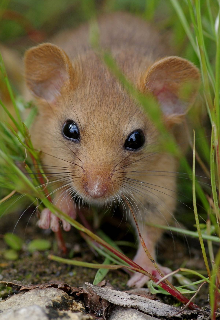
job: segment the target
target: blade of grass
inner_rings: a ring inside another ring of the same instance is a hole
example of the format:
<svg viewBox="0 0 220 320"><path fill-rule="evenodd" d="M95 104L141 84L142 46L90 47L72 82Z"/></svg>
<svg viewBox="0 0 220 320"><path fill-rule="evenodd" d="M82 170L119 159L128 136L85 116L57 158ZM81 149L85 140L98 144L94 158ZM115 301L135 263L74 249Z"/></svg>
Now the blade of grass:
<svg viewBox="0 0 220 320"><path fill-rule="evenodd" d="M96 250L98 254L99 254L103 256L111 261L116 264L120 264L125 266L127 265L128 267L128 263L125 263L123 260L116 256L111 252L97 245L97 243L93 241L91 241L91 238L90 238L85 235L84 238L89 245L90 246Z"/></svg>
<svg viewBox="0 0 220 320"><path fill-rule="evenodd" d="M88 263L86 262L69 259L67 259L52 255L48 255L48 258L51 260L67 264L84 267L88 268L101 269L99 268L105 269L109 269L113 270L118 269L124 267L121 265L114 265L100 264Z"/></svg>
<svg viewBox="0 0 220 320"><path fill-rule="evenodd" d="M191 0L187 0L188 6L190 13L190 15L195 32L196 36L197 47L200 54L199 56L200 60L200 64L201 62L201 50L204 54L206 64L207 72L208 76L209 74L209 79L211 82L213 89L214 87L214 76L212 67L209 60L208 55L205 44L204 37L206 33L205 32L202 26L201 15L201 11L199 15L200 16L199 21L201 23L198 23L198 11L196 11L196 17L195 14L195 6L192 5L192 1ZM199 44L198 39L202 40ZM201 36L202 33L202 38ZM197 21L196 19L197 17Z"/></svg>
<svg viewBox="0 0 220 320"><path fill-rule="evenodd" d="M208 261L206 254L203 240L200 227L198 215L197 209L196 196L196 189L195 170L195 132L194 130L194 134L193 151L193 202L194 212L196 224L197 229L199 237L200 244L203 256L203 257L207 272L209 279L211 276Z"/></svg>
<svg viewBox="0 0 220 320"><path fill-rule="evenodd" d="M20 113L15 101L11 86L10 85L5 68L2 56L0 53L0 72L2 73L4 81L5 81L10 97L11 100L18 120L17 126L18 125L17 129L21 129L20 130L22 133L22 129L21 127L22 121Z"/></svg>
<svg viewBox="0 0 220 320"><path fill-rule="evenodd" d="M28 116L25 121L25 126L26 124L27 128L31 128L30 127L34 120L38 112L37 108L36 107L32 107L28 115Z"/></svg>
<svg viewBox="0 0 220 320"><path fill-rule="evenodd" d="M182 23L184 29L187 35L194 50L198 57L199 55L199 53L198 48L195 41L194 40L191 30L184 13L182 9L179 1L177 0L170 0L179 18Z"/></svg>
<svg viewBox="0 0 220 320"><path fill-rule="evenodd" d="M16 190L14 190L11 192L6 196L2 199L0 200L0 204L4 202L13 196L16 192Z"/></svg>
<svg viewBox="0 0 220 320"><path fill-rule="evenodd" d="M216 182L216 163L215 159L216 143L218 143L216 126L213 123L212 128L211 140L210 159L210 164L211 180L212 192L214 203L215 208L214 212L215 212L218 225L220 225L220 215L219 208L217 191Z"/></svg>
<svg viewBox="0 0 220 320"><path fill-rule="evenodd" d="M200 273L194 270L193 270L186 268L182 268L182 267L178 269L177 272L181 271L182 272L195 275L202 279L208 283L210 283L210 279L204 276Z"/></svg>
<svg viewBox="0 0 220 320"><path fill-rule="evenodd" d="M158 4L157 1L153 0L145 0L145 10L143 15L146 20L152 21L154 17L155 13L156 5Z"/></svg>
<svg viewBox="0 0 220 320"><path fill-rule="evenodd" d="M100 268L97 272L93 281L93 285L96 285L102 281L105 277L110 269L102 268ZM110 265L110 260L108 258L104 258L106 259L104 260L103 265Z"/></svg>
<svg viewBox="0 0 220 320"><path fill-rule="evenodd" d="M109 270L107 269L100 268L97 272L94 279L93 284L96 285L103 280L106 275L107 274ZM99 236L107 242L113 247L117 250L121 252L122 252L119 247L115 244L115 242L110 239L103 231L100 230L97 232L98 236ZM111 259L108 257L106 257L103 263L105 265L110 264Z"/></svg>
<svg viewBox="0 0 220 320"><path fill-rule="evenodd" d="M135 243L121 240L119 241L115 241L115 244L119 246L123 246L130 247L136 249L137 247Z"/></svg>
<svg viewBox="0 0 220 320"><path fill-rule="evenodd" d="M19 126L17 122L14 118L10 113L1 100L0 99L0 103L2 107L8 116L12 121L14 123L15 127L19 129Z"/></svg>
<svg viewBox="0 0 220 320"><path fill-rule="evenodd" d="M204 192L201 187L196 178L195 180L196 192L198 196L202 203L202 204L206 211L210 210L209 209L209 204ZM192 168L190 166L185 157L183 157L180 159L181 165L188 174L190 178L193 176Z"/></svg>
<svg viewBox="0 0 220 320"><path fill-rule="evenodd" d="M220 250L219 250L217 255L215 261L212 272L211 277L211 279L209 289L210 304L211 310L211 319L215 319L215 312L217 307L216 304L217 304L216 297L218 296L219 299L220 290L219 287L219 278L218 280L219 275L220 257ZM217 289L216 287L217 284Z"/></svg>
<svg viewBox="0 0 220 320"><path fill-rule="evenodd" d="M208 10L208 14L211 27L213 34L214 36L215 34L215 28L213 16L211 6L210 0L206 0L206 2Z"/></svg>
<svg viewBox="0 0 220 320"><path fill-rule="evenodd" d="M31 194L31 190L32 192L32 196L39 197L40 195L39 193L34 186L30 181L21 171L13 162L9 156L0 150L0 154L1 156L10 167L17 176L17 180L18 179L20 178L25 184L27 189L29 188ZM22 190L17 190L18 192L22 192Z"/></svg>
<svg viewBox="0 0 220 320"><path fill-rule="evenodd" d="M208 242L208 249L210 260L212 267L213 269L214 259L214 255L212 243L209 239ZM209 215L206 223L207 227L207 235L210 236L211 232L211 223Z"/></svg>
<svg viewBox="0 0 220 320"><path fill-rule="evenodd" d="M218 134L219 137L220 133L220 104L219 97L220 79L220 5L219 3L218 19L219 19L218 23L218 27L216 31L216 50L215 69L215 94L214 105L216 116L215 118L216 122L216 127Z"/></svg>
<svg viewBox="0 0 220 320"><path fill-rule="evenodd" d="M159 228L170 231L172 231L189 236L196 238L199 238L199 234L197 232L184 229L182 229L170 226L166 226L154 224L146 224L148 225ZM218 243L220 243L220 238L216 236L212 236L207 234L203 234L202 236L204 240L210 241Z"/></svg>
<svg viewBox="0 0 220 320"><path fill-rule="evenodd" d="M196 14L198 30L197 36L198 46L199 46L200 58L201 66L202 76L204 87L204 93L208 109L208 114L209 112L211 122L213 122L213 105L211 96L211 92L209 84L209 75L207 65L209 65L209 61L207 57L206 47L205 46L203 34L202 21L201 15L200 0L196 0L195 2L196 6Z"/></svg>
<svg viewBox="0 0 220 320"><path fill-rule="evenodd" d="M113 247L120 252L122 252L122 250L118 247L116 243L109 238L102 230L99 230L97 233L99 237L100 237L107 242Z"/></svg>

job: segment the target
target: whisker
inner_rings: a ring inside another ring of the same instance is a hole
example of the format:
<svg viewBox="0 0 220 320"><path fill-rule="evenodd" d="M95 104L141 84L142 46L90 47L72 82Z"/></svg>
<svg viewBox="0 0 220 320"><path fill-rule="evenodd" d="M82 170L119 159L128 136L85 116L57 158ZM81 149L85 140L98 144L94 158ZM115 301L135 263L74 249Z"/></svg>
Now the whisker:
<svg viewBox="0 0 220 320"><path fill-rule="evenodd" d="M151 188L149 187L147 186L153 186L158 187L158 188L167 190L175 194L176 194L176 190L173 190L166 187L150 183L137 180L138 179L134 179L126 178L127 180L132 181L133 184L135 182L136 187L138 184L144 188ZM176 197L161 191L162 190L154 189L156 188L152 188L150 189L154 190L170 197L174 199L176 199ZM188 209L192 210L192 208L183 202L178 199L176 200L179 202L188 208ZM181 196L188 200L190 200L192 199L186 196L182 193L178 192ZM203 209L205 208L202 205L198 204L197 205Z"/></svg>
<svg viewBox="0 0 220 320"><path fill-rule="evenodd" d="M169 209L165 204L164 206L164 201L163 203L161 199L160 199L158 195L157 195L152 191L150 190L153 190L158 191L154 189L153 189L149 187L148 189L147 187L146 193L147 191L149 196L149 193L152 197L153 195L154 202L159 205L160 205L167 210L172 217L174 217L173 213ZM129 188L133 190L137 193L142 196L146 196L146 195L142 190L138 189L137 190L134 186L128 185L127 184L126 188ZM160 213L159 208L156 208ZM157 200L154 199L157 198Z"/></svg>
<svg viewBox="0 0 220 320"><path fill-rule="evenodd" d="M142 215L139 207L139 203L144 209L144 206L142 202L140 200L138 204L137 203L132 191L130 191L130 195L129 193L130 199L127 195L123 194L124 198L125 196L127 200L130 204L134 210L133 211L134 213L137 217L141 224L143 224L143 215ZM130 213L129 207L128 210ZM132 219L132 214L131 217Z"/></svg>
<svg viewBox="0 0 220 320"><path fill-rule="evenodd" d="M163 191L147 186L150 185L156 186L158 187L172 192L175 193L175 191L167 188L166 187L162 187L157 185L151 184L146 183L143 187L143 183L141 186L145 189L143 190L147 190L145 188L152 190L153 190L162 194L170 197L176 200L176 197L169 194ZM192 210L192 208L180 200L178 198L177 201L184 205L189 209ZM135 179L133 183L133 184L137 186L138 184L139 186L138 181L135 181ZM187 196L186 198L188 199ZM135 182L137 183L134 183Z"/></svg>
<svg viewBox="0 0 220 320"><path fill-rule="evenodd" d="M192 180L188 173L181 172L175 171L163 171L145 170L132 170L127 172L132 174L132 173L136 174L140 173L144 174L147 173L147 176L151 176L170 177L176 177L176 176L181 179ZM208 179L211 180L208 177L200 175L194 175L198 178L204 179ZM212 185L201 181L198 181L201 183L208 186L210 186ZM187 177L183 177L180 175L187 175ZM159 173L163 173L163 175L161 174L156 174ZM153 174L148 174L148 173L152 173Z"/></svg>
<svg viewBox="0 0 220 320"><path fill-rule="evenodd" d="M133 160L132 159L132 164L136 163L143 160L144 159L148 158L158 153L159 152L152 152L154 153L150 153L148 154L143 156L143 157ZM131 165L131 163L127 163L129 164L126 164L122 166L119 168L120 170L126 168L130 165ZM132 156L132 154L128 154L130 155L126 158L125 159L126 159ZM120 164L122 161L121 161L117 164ZM123 161L124 162L124 158Z"/></svg>
<svg viewBox="0 0 220 320"><path fill-rule="evenodd" d="M173 244L173 247L175 251L175 241L173 232L170 229L169 232L170 232ZM163 217L167 226L169 227L170 226L169 222L159 209L158 210L159 212ZM180 224L179 223L173 214L172 213L172 217L177 225L180 227ZM187 244L188 250L189 252L190 250L188 242L186 235L184 235L184 238ZM143 205L140 200L141 199L138 199L138 196L136 196L137 200L138 200L140 201L138 202L142 204L143 209L146 210L147 208ZM137 220L138 222L138 218L137 216ZM142 217L143 219L143 216Z"/></svg>
<svg viewBox="0 0 220 320"><path fill-rule="evenodd" d="M31 206L34 205L35 202L39 200L37 198L23 211L17 220L12 232L13 233L14 233L17 226L19 222L24 215ZM35 212L37 207L34 209L34 213Z"/></svg>
<svg viewBox="0 0 220 320"><path fill-rule="evenodd" d="M43 152L43 153L55 158L63 161L72 164L70 165L75 165L81 168L82 170L83 168L83 167L76 163L69 161L65 159L63 159L54 155L48 153L44 151Z"/></svg>

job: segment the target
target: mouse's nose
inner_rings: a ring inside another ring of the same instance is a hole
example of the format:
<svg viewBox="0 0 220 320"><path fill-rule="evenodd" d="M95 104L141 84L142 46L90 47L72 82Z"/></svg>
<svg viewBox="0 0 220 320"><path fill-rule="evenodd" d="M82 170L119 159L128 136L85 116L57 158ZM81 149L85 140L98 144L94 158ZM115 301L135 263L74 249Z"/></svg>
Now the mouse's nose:
<svg viewBox="0 0 220 320"><path fill-rule="evenodd" d="M110 179L108 174L107 174L103 172L91 171L93 172L89 172L84 176L83 183L83 187L86 193L91 197L95 199L105 197L107 194L109 190Z"/></svg>

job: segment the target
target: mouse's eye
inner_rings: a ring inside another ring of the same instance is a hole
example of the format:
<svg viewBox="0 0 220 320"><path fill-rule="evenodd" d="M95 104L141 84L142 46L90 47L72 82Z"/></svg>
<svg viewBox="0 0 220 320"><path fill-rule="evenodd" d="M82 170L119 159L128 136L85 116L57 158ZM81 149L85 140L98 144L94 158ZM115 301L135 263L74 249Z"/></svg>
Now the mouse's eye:
<svg viewBox="0 0 220 320"><path fill-rule="evenodd" d="M139 149L144 145L145 141L145 136L142 130L141 129L137 129L129 134L124 144L124 148L127 150L131 151L135 151Z"/></svg>
<svg viewBox="0 0 220 320"><path fill-rule="evenodd" d="M66 120L64 124L62 130L63 136L67 139L71 140L75 142L79 142L80 140L80 134L79 129L76 123L72 120Z"/></svg>

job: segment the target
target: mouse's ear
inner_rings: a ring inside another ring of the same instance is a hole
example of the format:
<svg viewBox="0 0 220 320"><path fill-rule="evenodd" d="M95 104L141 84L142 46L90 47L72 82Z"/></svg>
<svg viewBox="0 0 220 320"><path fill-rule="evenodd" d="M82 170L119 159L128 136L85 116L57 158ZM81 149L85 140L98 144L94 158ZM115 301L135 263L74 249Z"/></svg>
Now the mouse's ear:
<svg viewBox="0 0 220 320"><path fill-rule="evenodd" d="M60 95L62 87L70 81L73 75L73 70L71 62L65 52L61 49L54 45L47 43L45 43L32 48L27 51L25 55L25 75L27 86L36 97L43 99L51 103L55 101L56 97Z"/></svg>
<svg viewBox="0 0 220 320"><path fill-rule="evenodd" d="M193 64L186 60L175 56L171 56L162 59L154 63L147 71L144 75L141 80L141 90L147 93L150 92L154 95L161 106L162 111L165 116L169 119L173 118L174 122L179 118L187 112L188 108L193 102L196 95L198 91L200 83L200 74L197 68Z"/></svg>

